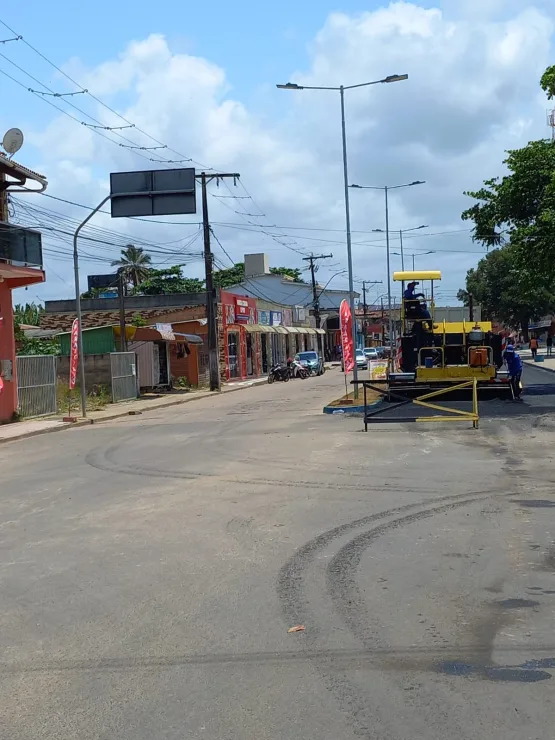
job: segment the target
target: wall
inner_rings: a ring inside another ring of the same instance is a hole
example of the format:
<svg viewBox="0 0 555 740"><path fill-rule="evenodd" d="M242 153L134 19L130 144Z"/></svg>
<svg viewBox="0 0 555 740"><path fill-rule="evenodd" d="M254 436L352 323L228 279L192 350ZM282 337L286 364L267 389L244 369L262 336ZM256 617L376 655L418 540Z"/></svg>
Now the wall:
<svg viewBox="0 0 555 740"><path fill-rule="evenodd" d="M114 335L113 330L111 326L105 326L83 331L83 350L85 355L98 355L105 354L116 351ZM70 355L71 333L64 333L59 336L61 355Z"/></svg>
<svg viewBox="0 0 555 740"><path fill-rule="evenodd" d="M4 379L4 383L3 390L0 394L0 423L10 421L17 406L17 385L15 361L15 348L12 303L12 292L7 281L0 282L0 316L2 320L0 324L0 360L8 360L12 361L12 381Z"/></svg>
<svg viewBox="0 0 555 740"><path fill-rule="evenodd" d="M91 391L93 385L104 385L111 389L111 363L109 353L103 354L91 354L85 356L85 372L87 393ZM57 371L57 377L67 383L69 379L69 356L61 356L58 358ZM79 385L79 372L77 375L77 385Z"/></svg>

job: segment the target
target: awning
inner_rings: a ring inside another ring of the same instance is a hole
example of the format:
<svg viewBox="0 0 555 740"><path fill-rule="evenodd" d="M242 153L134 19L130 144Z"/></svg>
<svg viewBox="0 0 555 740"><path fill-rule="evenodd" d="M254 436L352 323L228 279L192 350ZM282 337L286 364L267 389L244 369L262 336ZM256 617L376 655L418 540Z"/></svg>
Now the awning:
<svg viewBox="0 0 555 740"><path fill-rule="evenodd" d="M307 327L309 328L305 328L305 332L309 334L316 334L317 332L317 330L313 328Z"/></svg>
<svg viewBox="0 0 555 740"><path fill-rule="evenodd" d="M300 329L297 327L293 327L287 326L289 327L283 327L285 328L287 333L300 333Z"/></svg>
<svg viewBox="0 0 555 740"><path fill-rule="evenodd" d="M315 331L315 333L324 335L326 334L326 330L321 328L317 328L313 331Z"/></svg>
<svg viewBox="0 0 555 740"><path fill-rule="evenodd" d="M281 326L277 326L273 327L276 333L284 334L288 334L289 333L285 327Z"/></svg>
<svg viewBox="0 0 555 740"><path fill-rule="evenodd" d="M275 328L266 325L254 324L245 324L244 327L248 333L271 333L275 332Z"/></svg>

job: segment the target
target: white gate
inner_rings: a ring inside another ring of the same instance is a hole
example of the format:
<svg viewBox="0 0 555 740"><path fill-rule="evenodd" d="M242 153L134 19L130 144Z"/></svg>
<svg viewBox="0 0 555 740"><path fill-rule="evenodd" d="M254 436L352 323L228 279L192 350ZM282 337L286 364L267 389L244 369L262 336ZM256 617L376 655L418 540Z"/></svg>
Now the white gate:
<svg viewBox="0 0 555 740"><path fill-rule="evenodd" d="M134 352L117 352L110 353L111 363L112 395L114 403L125 400L129 400L137 398L138 394L138 390L136 363L136 356Z"/></svg>
<svg viewBox="0 0 555 740"><path fill-rule="evenodd" d="M48 415L57 413L56 372L56 355L32 355L28 356L16 356L16 365L19 414L24 417L34 417Z"/></svg>

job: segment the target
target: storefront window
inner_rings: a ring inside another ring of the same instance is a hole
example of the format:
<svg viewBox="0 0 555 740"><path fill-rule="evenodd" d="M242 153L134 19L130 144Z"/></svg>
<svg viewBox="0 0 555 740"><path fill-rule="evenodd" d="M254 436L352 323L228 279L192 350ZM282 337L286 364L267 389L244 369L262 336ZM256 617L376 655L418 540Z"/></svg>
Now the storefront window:
<svg viewBox="0 0 555 740"><path fill-rule="evenodd" d="M246 349L247 371L247 376L252 376L254 373L253 365L254 367L253 352L253 341L251 333L247 333L246 340Z"/></svg>

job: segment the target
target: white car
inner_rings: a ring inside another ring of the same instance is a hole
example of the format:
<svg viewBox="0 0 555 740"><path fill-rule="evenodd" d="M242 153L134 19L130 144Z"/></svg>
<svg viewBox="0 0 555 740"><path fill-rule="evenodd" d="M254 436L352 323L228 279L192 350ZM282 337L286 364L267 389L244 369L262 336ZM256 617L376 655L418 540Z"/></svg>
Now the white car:
<svg viewBox="0 0 555 740"><path fill-rule="evenodd" d="M377 360L379 359L379 355L378 350L374 347L365 347L363 350L365 356L368 361L373 360Z"/></svg>
<svg viewBox="0 0 555 740"><path fill-rule="evenodd" d="M368 365L368 361L364 352L362 349L357 348L355 351L355 361L358 369L366 369ZM341 368L344 373L344 363L342 358Z"/></svg>

